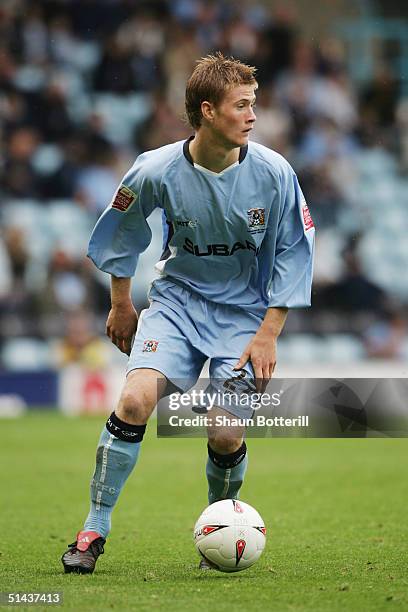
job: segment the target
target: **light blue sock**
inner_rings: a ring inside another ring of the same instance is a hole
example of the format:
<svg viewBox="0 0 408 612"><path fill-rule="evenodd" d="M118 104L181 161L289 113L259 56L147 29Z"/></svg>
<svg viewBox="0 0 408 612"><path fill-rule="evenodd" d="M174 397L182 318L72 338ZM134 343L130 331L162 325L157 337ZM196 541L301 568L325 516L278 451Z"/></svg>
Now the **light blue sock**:
<svg viewBox="0 0 408 612"><path fill-rule="evenodd" d="M110 531L111 525L111 514L118 498L121 490L137 461L140 449L140 442L132 442L124 441L114 436L104 427L99 440L96 456L96 465L90 488L91 498L91 504L89 513L84 525L84 530L97 532L106 538Z"/></svg>
<svg viewBox="0 0 408 612"><path fill-rule="evenodd" d="M208 490L208 498L209 504L213 503L222 499L238 499L240 489L242 485L247 468L248 462L248 457L246 453L238 464L232 467L224 467L215 464L213 459L209 456L207 460L206 471L209 489Z"/></svg>

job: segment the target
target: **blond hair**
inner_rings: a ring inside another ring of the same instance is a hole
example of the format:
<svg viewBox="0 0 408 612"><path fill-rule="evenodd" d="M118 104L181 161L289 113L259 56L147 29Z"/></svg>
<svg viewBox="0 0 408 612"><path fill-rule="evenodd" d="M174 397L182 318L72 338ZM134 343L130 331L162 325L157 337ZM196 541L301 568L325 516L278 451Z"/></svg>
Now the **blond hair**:
<svg viewBox="0 0 408 612"><path fill-rule="evenodd" d="M215 105L219 104L227 91L233 87L241 85L253 85L257 88L257 82L254 75L257 68L245 64L231 57L224 57L219 51L214 55L208 55L197 61L195 68L186 85L185 104L186 114L190 124L194 129L198 129L201 125L202 120L201 105L203 101L208 101Z"/></svg>

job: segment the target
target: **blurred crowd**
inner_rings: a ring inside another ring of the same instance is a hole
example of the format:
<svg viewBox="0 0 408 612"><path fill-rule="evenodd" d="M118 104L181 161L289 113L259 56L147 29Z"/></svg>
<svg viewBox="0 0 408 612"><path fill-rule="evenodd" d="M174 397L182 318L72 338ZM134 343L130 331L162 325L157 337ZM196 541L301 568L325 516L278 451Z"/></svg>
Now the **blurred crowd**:
<svg viewBox="0 0 408 612"><path fill-rule="evenodd" d="M289 320L288 331L320 333L351 333L358 337L369 357L401 357L406 332L408 293L408 280L398 272L407 270L408 254L401 246L387 269L372 258L383 258L381 250L370 251L370 243L388 250L382 222L389 208L394 225L390 226L391 244L397 245L408 208L408 100L401 96L400 78L385 61L378 61L373 77L362 84L353 83L348 75L345 44L333 35L307 40L293 4L231 3L225 0L11 0L0 4L0 343L13 337L64 338L61 363L77 360L85 337L92 343L101 334L109 305L108 283L83 256L91 227L110 200L121 177L139 152L190 136L191 131L183 118L184 86L197 58L217 50L256 66L259 85L256 110L257 122L251 138L282 153L295 167L319 233L312 310L293 313ZM145 287L134 297L139 308L145 303Z"/></svg>

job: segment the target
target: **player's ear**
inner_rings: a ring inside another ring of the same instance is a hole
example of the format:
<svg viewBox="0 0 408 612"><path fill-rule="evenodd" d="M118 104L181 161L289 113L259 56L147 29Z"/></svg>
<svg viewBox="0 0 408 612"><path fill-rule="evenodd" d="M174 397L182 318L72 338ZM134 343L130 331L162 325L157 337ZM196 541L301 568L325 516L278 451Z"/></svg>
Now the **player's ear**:
<svg viewBox="0 0 408 612"><path fill-rule="evenodd" d="M214 118L214 107L212 103L207 101L203 101L201 104L201 112L204 119L210 122L212 122Z"/></svg>

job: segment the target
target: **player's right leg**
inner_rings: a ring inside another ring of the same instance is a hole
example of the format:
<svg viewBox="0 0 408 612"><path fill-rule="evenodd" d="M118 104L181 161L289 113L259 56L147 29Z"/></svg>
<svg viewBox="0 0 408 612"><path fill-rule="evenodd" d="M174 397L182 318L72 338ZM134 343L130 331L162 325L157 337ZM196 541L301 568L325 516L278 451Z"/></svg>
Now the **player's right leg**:
<svg viewBox="0 0 408 612"><path fill-rule="evenodd" d="M147 421L157 402L166 391L167 381L171 381L176 388L186 390L196 382L206 357L199 349L200 338L186 306L188 301L187 291L170 281L161 280L157 288L154 282L150 294L151 306L140 315L137 332L128 364L128 378L117 410L109 419L101 435L97 452L95 473L91 483L91 508L83 530L78 535L77 540L63 556L65 571L92 572L97 558L102 552L106 537L110 529L110 517L120 491L136 462ZM84 553L89 551L86 563Z"/></svg>
<svg viewBox="0 0 408 612"><path fill-rule="evenodd" d="M102 431L97 448L95 472L91 481L91 507L83 528L78 534L76 540L61 557L65 572L92 573L99 555L103 553L103 547L110 530L112 510L126 481L137 461L147 422L157 403L165 391L167 380L164 375L154 369L136 369L129 373L116 411L112 413Z"/></svg>

